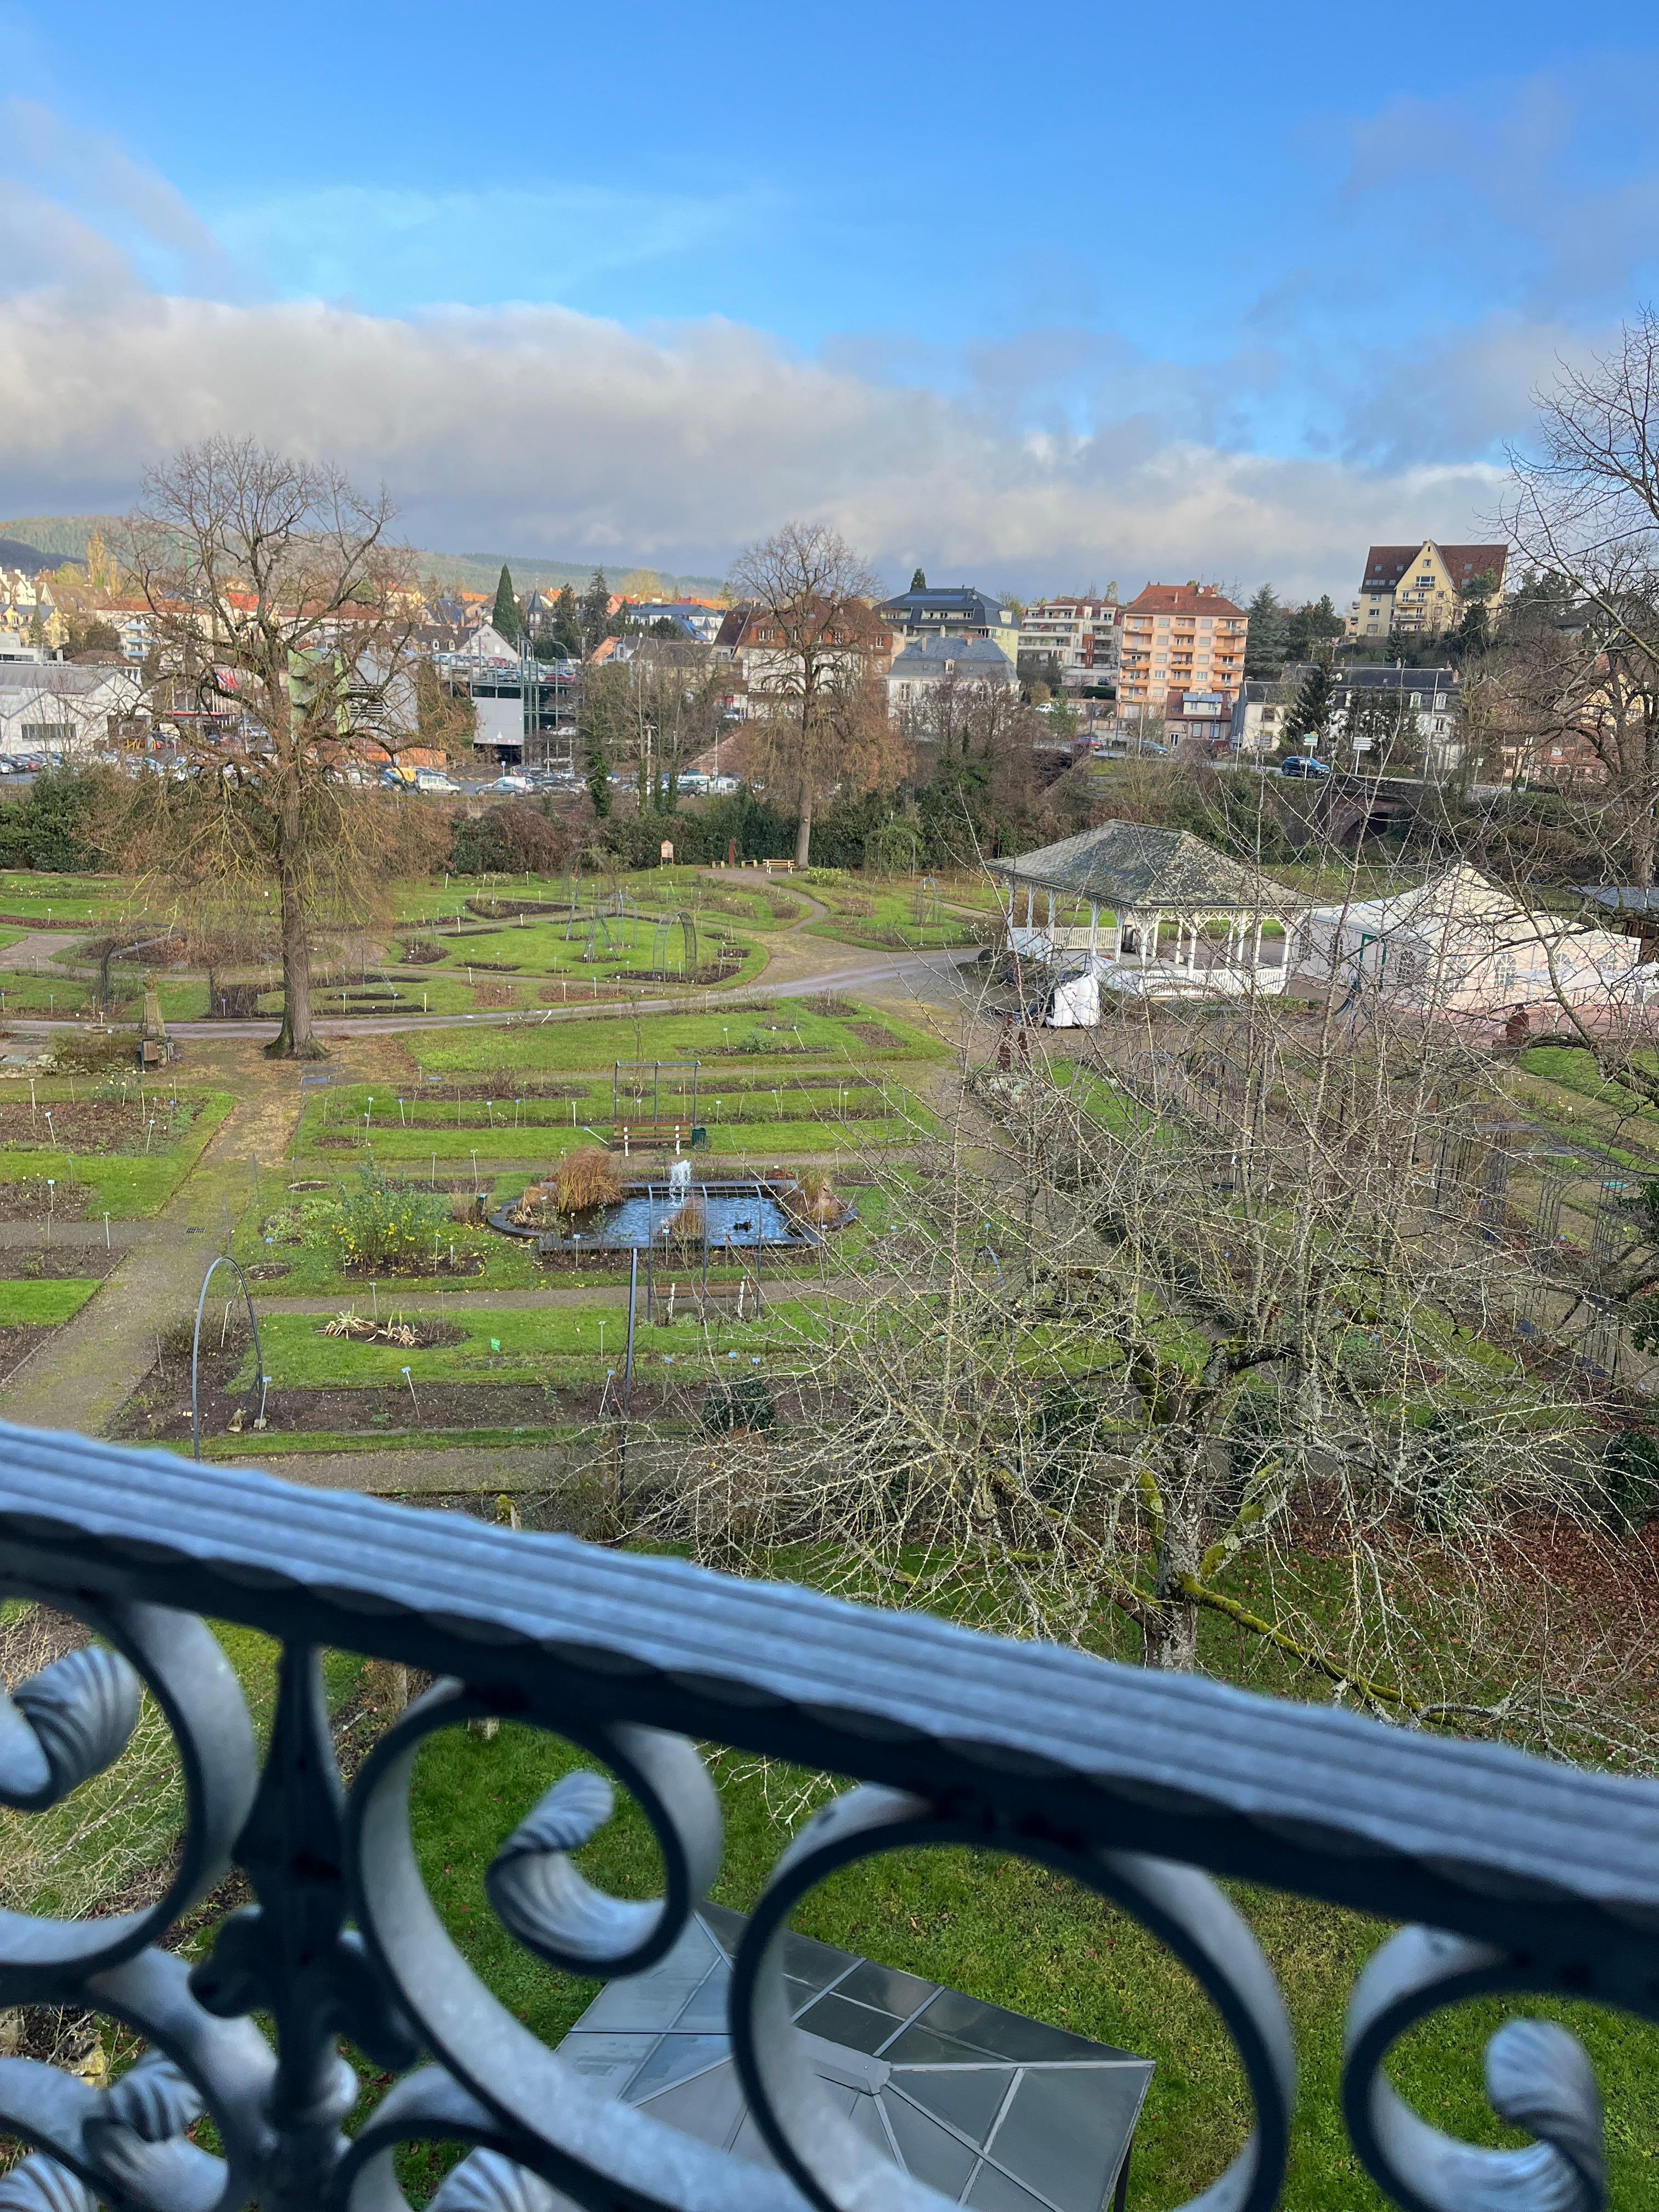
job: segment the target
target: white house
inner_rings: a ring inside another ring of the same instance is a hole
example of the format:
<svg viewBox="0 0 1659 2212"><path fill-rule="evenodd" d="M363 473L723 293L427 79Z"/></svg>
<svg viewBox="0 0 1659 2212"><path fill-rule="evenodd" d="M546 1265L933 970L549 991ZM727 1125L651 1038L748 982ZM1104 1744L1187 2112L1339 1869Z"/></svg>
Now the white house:
<svg viewBox="0 0 1659 2212"><path fill-rule="evenodd" d="M1018 678L1015 665L999 645L988 639L928 635L910 641L895 658L885 678L890 708L923 704L936 695L939 686L947 681L1011 693L1018 690Z"/></svg>
<svg viewBox="0 0 1659 2212"><path fill-rule="evenodd" d="M132 713L143 692L137 678L124 668L48 661L36 662L0 660L0 752L16 753L40 750L70 754L98 748L111 736L113 726Z"/></svg>
<svg viewBox="0 0 1659 2212"><path fill-rule="evenodd" d="M1639 997L1649 975L1659 984L1659 968L1638 976L1643 949L1639 939L1581 925L1569 917L1529 909L1464 863L1410 890L1382 898L1313 908L1302 915L1292 933L1291 964L1317 981L1336 979L1353 992L1368 988L1392 1005L1414 1012L1497 1015L1517 1006L1584 1006Z"/></svg>

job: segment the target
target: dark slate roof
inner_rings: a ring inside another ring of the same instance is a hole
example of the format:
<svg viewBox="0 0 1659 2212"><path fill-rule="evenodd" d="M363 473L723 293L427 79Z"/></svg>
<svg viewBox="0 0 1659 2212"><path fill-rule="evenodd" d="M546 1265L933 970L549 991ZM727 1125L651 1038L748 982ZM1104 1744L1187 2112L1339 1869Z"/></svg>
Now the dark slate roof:
<svg viewBox="0 0 1659 2212"><path fill-rule="evenodd" d="M992 872L1005 876L1012 884L1139 912L1290 914L1301 903L1290 892L1260 872L1228 858L1188 833L1115 821L1025 854L989 863Z"/></svg>
<svg viewBox="0 0 1659 2212"><path fill-rule="evenodd" d="M988 673L1012 681L1016 675L1015 664L994 640L938 635L911 639L894 660L890 674L927 676L939 672L948 660L963 673Z"/></svg>
<svg viewBox="0 0 1659 2212"><path fill-rule="evenodd" d="M1028 2208L1030 2212L1102 2212L1127 2154L1153 2069L1152 2063L793 1934L786 1938L785 1971L793 2017L805 2034L810 2064L836 2107L882 2154L956 2204ZM599 2088L678 2130L760 2166L775 2164L746 2106L732 2060L726 2014L731 1964L746 1923L743 1914L705 1904L659 1966L607 1985L560 2046L560 2055Z"/></svg>
<svg viewBox="0 0 1659 2212"><path fill-rule="evenodd" d="M925 588L899 594L880 603L877 611L890 620L902 621L930 615L963 618L987 627L1001 626L1004 610L1012 616L1010 603L969 586L942 586Z"/></svg>

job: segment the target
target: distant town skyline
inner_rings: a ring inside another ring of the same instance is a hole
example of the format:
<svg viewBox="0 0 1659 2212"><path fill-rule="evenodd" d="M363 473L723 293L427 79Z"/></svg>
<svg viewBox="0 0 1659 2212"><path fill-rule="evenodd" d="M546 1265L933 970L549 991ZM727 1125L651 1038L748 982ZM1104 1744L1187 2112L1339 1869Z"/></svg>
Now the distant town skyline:
<svg viewBox="0 0 1659 2212"><path fill-rule="evenodd" d="M978 5L907 35L867 5L817 21L744 4L699 22L644 0L624 25L590 15L467 27L430 4L331 14L306 0L272 26L184 1L165 28L100 2L62 27L3 1L9 69L0 136L0 501L15 514L120 507L145 462L209 430L248 431L386 482L419 544L544 548L544 557L719 575L736 546L793 514L830 520L898 584L915 564L998 592L1198 578L1351 599L1366 543L1485 538L1534 386L1602 342L1654 286L1659 128L1638 103L1605 131L1605 86L1644 80L1658 45L1650 9L1617 0L1585 27L1537 3L1477 0L1436 23L1432 52L1298 3L1263 19L1203 3L1182 22L1060 5L1035 22Z"/></svg>

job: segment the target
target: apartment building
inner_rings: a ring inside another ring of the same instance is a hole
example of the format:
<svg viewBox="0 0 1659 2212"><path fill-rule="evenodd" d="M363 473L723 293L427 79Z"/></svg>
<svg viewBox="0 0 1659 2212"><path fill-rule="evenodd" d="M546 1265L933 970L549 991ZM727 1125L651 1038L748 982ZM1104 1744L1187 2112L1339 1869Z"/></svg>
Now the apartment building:
<svg viewBox="0 0 1659 2212"><path fill-rule="evenodd" d="M1456 625L1471 598L1482 592L1494 600L1503 596L1508 551L1503 544L1445 544L1424 540L1419 545L1374 545L1370 548L1358 596L1350 605L1347 618L1348 637L1365 642L1380 641L1391 635L1411 636L1440 632Z"/></svg>
<svg viewBox="0 0 1659 2212"><path fill-rule="evenodd" d="M1107 598L1056 598L1026 608L1018 632L1018 653L1021 672L1051 683L1057 675L1061 688L1086 695L1114 696L1118 673L1121 609L1114 592ZM1054 674L1043 676L1045 664Z"/></svg>
<svg viewBox="0 0 1659 2212"><path fill-rule="evenodd" d="M1225 735L1243 681L1249 618L1247 613L1212 587L1190 583L1178 586L1152 584L1121 610L1118 691L1121 720L1133 722L1164 716L1202 736Z"/></svg>
<svg viewBox="0 0 1659 2212"><path fill-rule="evenodd" d="M1017 611L1011 604L970 586L923 587L895 596L879 605L875 612L905 640L933 637L988 639L1014 661L1019 649L1020 626Z"/></svg>

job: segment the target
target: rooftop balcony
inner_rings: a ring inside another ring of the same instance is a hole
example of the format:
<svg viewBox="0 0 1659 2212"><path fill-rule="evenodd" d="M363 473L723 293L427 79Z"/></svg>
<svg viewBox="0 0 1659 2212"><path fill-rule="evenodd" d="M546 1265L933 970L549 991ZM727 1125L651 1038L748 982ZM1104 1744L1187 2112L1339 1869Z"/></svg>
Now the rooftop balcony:
<svg viewBox="0 0 1659 2212"><path fill-rule="evenodd" d="M1487 2047L1490 2103L1530 2143L1501 2150L1454 2141L1422 2122L1391 2087L1383 2063L1413 2025L1482 1992L1565 1993L1659 2019L1659 1786L1036 1645L639 1556L58 1435L0 1427L0 1550L8 1591L75 1613L102 1639L52 1664L0 1705L0 1798L29 1814L55 1806L120 1755L148 1688L178 1742L186 1807L184 1842L164 1894L110 1917L63 1922L8 1912L0 1926L0 2004L84 2005L137 2031L147 2053L108 2088L30 2058L0 2058L0 2125L37 2148L0 2185L4 2212L395 2210L406 2203L392 2164L399 2145L441 2141L469 2149L431 2198L432 2212L549 2212L570 2203L611 2212L925 2212L948 2201L887 2161L831 2097L793 2021L784 1948L792 1911L837 1869L880 1853L960 1844L1035 1861L1111 1900L1168 1944L1207 1993L1237 2048L1255 2114L1249 2142L1188 2212L1267 2212L1282 2191L1297 2063L1284 2006L1262 1954L1214 1877L1242 1879L1407 1923L1374 1954L1349 1996L1341 2120L1364 2166L1395 2203L1418 2212L1593 2212L1606 2203L1600 2099L1583 2048L1559 2025L1514 2021ZM552 1967L614 1981L642 1973L677 1945L721 1863L720 1814L699 1740L837 1774L852 1784L794 1836L734 1948L726 2004L737 2074L774 2166L743 2161L625 2105L545 2046L487 1989L450 1940L422 1881L409 1826L411 1769L436 1733L504 1717L572 1740L623 1778L656 1832L664 1895L631 1903L591 1887L574 1856L611 1817L610 1790L591 1775L566 1775L501 1845L485 1887L505 1936ZM435 1673L343 1790L335 1766L318 1668L325 1646ZM201 1615L264 1631L282 1650L274 1725L262 1757L234 1675ZM252 1893L192 1968L162 1940L235 1865ZM365 2117L342 2132L362 2089L341 2039L382 2070Z"/></svg>

